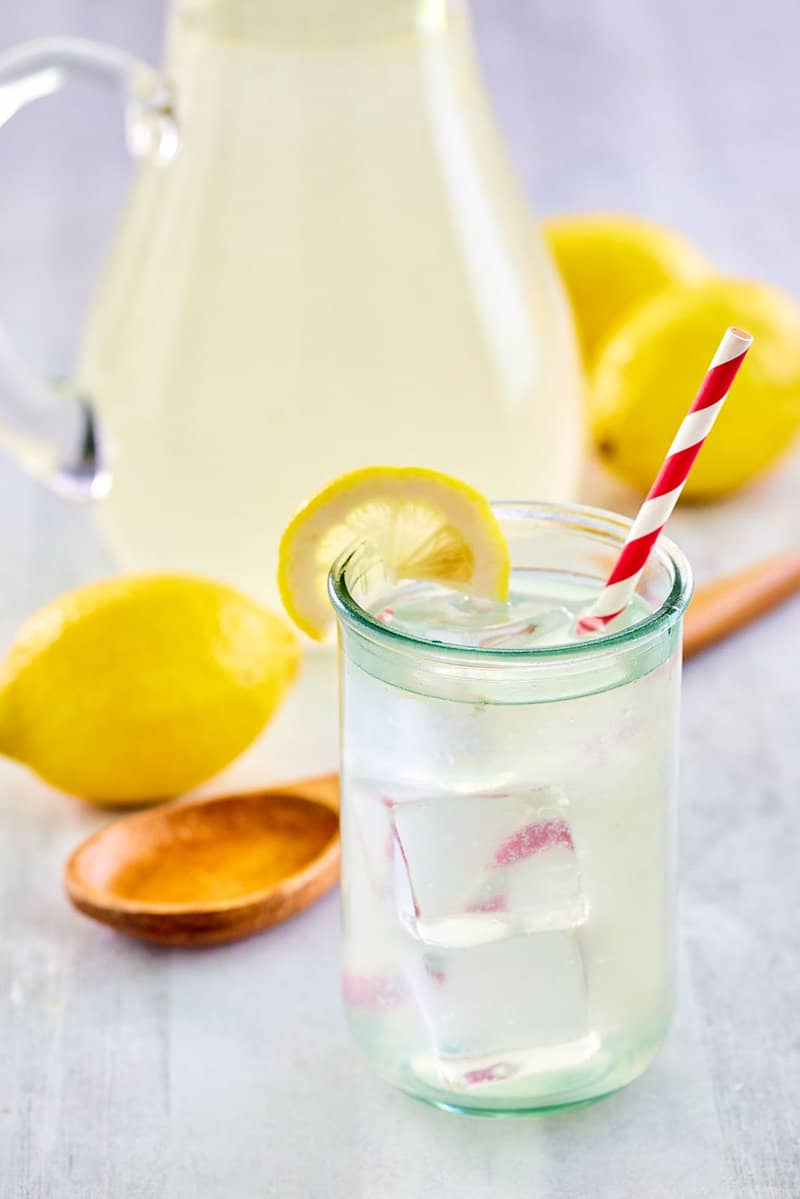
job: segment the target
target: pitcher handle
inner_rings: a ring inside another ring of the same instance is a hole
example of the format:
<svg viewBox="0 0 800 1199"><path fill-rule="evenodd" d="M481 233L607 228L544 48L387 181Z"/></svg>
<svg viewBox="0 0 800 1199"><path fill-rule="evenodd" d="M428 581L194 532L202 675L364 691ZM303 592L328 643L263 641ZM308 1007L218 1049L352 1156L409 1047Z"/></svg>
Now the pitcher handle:
<svg viewBox="0 0 800 1199"><path fill-rule="evenodd" d="M84 500L101 498L110 489L111 477L103 445L102 429L93 402L72 383L47 380L25 360L0 322L0 380L4 393L0 410L0 446L10 450L27 471L61 494ZM179 139L172 88L162 74L121 50L80 38L60 37L28 42L0 53L0 127L31 102L58 92L75 75L94 77L119 89L123 99L126 143L131 156L169 163L178 149Z"/></svg>

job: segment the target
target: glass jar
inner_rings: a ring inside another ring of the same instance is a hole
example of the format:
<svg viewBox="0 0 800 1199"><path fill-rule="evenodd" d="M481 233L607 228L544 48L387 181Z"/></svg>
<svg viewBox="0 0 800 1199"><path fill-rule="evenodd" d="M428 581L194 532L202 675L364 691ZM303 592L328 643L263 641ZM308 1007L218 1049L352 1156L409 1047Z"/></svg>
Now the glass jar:
<svg viewBox="0 0 800 1199"><path fill-rule="evenodd" d="M386 626L364 609L383 580L380 566L363 548L347 554L335 566L329 583L340 635L344 953L343 994L353 1036L380 1073L403 1090L442 1107L488 1114L546 1109L588 1101L625 1085L647 1066L664 1039L672 1010L674 965L674 808L682 619L691 591L691 572L679 549L662 537L638 585L643 616L629 627L586 641L527 649L455 647L411 637ZM495 506L511 550L515 578L554 587L602 583L631 526L623 517L583 507L508 503Z"/></svg>

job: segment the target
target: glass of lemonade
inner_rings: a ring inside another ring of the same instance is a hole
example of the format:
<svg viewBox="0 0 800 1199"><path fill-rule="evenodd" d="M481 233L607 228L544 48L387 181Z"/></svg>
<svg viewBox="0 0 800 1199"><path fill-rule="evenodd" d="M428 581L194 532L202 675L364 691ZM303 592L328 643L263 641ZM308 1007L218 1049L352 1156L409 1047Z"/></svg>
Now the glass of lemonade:
<svg viewBox="0 0 800 1199"><path fill-rule="evenodd" d="M473 599L428 583L389 583L379 562L362 546L342 556L329 577L340 633L344 950L343 995L353 1035L381 1075L409 1094L449 1109L491 1114L533 1111L580 1103L616 1090L644 1070L664 1040L672 1009L674 965L674 805L682 619L691 591L691 572L680 550L661 537L628 610L600 636L576 636L575 619L597 593L631 526L621 516L578 506L505 503L494 506L510 548L513 571L508 605Z"/></svg>

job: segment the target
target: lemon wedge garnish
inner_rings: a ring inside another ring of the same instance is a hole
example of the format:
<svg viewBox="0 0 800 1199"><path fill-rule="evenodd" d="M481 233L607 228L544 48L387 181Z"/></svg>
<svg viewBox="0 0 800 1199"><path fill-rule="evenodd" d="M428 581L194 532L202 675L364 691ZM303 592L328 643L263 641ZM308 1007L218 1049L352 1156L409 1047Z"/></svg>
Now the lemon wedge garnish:
<svg viewBox="0 0 800 1199"><path fill-rule="evenodd" d="M428 580L476 596L504 601L507 597L510 573L509 549L488 500L470 486L443 473L424 468L368 467L344 474L327 485L299 510L284 531L280 546L278 582L285 608L300 629L316 640L324 639L334 618L327 595L327 578L333 562L348 548L365 542L378 554L390 579Z"/></svg>

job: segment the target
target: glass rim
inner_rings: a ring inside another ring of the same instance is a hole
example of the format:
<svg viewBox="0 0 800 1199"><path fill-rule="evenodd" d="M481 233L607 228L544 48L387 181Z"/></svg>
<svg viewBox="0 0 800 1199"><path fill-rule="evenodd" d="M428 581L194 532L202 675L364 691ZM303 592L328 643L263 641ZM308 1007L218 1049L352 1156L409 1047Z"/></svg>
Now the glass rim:
<svg viewBox="0 0 800 1199"><path fill-rule="evenodd" d="M512 663L561 660L592 655L641 643L655 636L675 623L687 608L693 589L693 574L686 556L670 538L660 535L650 554L666 561L672 568L672 586L661 604L645 617L621 630L602 633L585 642L572 642L554 646L508 647L465 646L433 641L393 628L370 614L354 599L346 582L346 571L355 555L363 548L363 542L349 547L334 561L328 576L328 593L337 616L389 648L402 649L463 660ZM557 524L565 518L580 518L594 524L595 531L603 533L620 532L620 547L633 524L633 520L621 514L589 505L543 501L491 501L492 508L499 519L517 513L522 519L536 518Z"/></svg>

